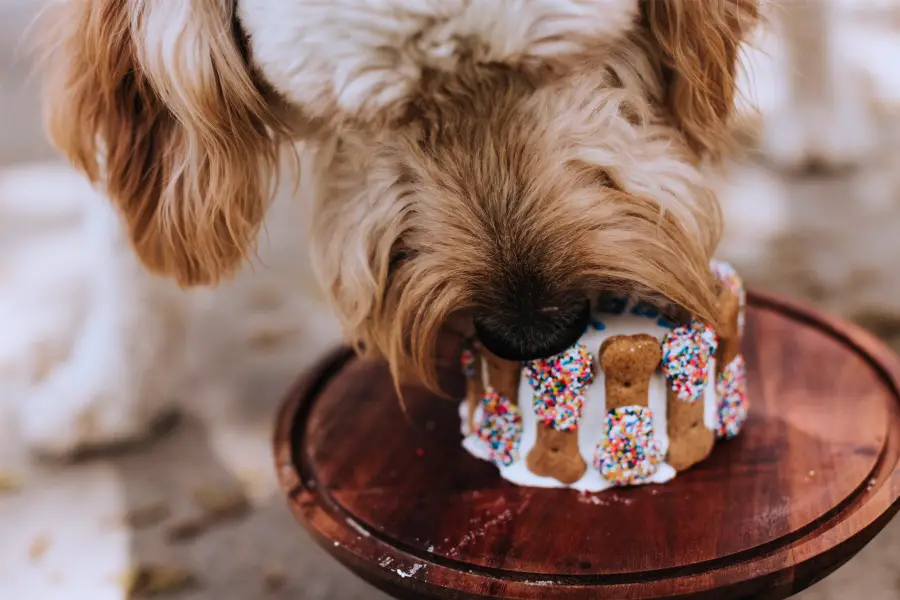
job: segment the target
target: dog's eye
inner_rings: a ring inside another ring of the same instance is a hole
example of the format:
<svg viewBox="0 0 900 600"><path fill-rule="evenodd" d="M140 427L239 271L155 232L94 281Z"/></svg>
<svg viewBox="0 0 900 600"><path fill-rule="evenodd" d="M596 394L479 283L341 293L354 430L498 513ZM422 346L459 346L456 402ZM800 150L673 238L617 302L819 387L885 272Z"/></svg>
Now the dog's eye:
<svg viewBox="0 0 900 600"><path fill-rule="evenodd" d="M412 258L416 253L405 246L401 246L396 248L392 251L389 263L389 273L400 267L404 263Z"/></svg>

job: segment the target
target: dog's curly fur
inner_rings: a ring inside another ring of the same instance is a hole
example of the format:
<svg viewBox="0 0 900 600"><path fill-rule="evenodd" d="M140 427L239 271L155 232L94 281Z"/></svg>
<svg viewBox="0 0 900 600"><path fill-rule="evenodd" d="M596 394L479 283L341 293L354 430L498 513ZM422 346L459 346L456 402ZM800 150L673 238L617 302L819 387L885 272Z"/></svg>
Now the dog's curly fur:
<svg viewBox="0 0 900 600"><path fill-rule="evenodd" d="M276 176L279 151L286 142L300 142L301 200L309 205L308 226L315 268L350 336L359 346L387 357L396 375L409 370L434 385L433 346L439 327L454 316L503 305L524 281L537 282L548 296L615 288L670 301L705 319L714 320L715 300L707 268L721 231L719 207L699 168L721 152L734 99L738 47L757 15L757 0L395 0L373 3L362 0L64 0L45 16L45 98L49 133L64 154L104 188L123 216L135 249L146 265L187 285L215 282L232 273L255 242Z"/></svg>

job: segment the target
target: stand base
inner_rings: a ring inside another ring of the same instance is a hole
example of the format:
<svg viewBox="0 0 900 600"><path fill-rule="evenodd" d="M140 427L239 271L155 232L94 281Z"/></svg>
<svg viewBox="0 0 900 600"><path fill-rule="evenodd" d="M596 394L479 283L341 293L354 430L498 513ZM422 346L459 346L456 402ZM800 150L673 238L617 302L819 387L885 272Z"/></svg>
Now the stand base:
<svg viewBox="0 0 900 600"><path fill-rule="evenodd" d="M472 458L460 446L457 406L416 386L406 386L401 405L385 365L361 361L343 350L326 360L290 394L281 412L275 437L275 454L281 484L296 517L324 548L364 579L400 598L716 598L784 598L825 577L859 551L900 508L900 359L858 327L776 298L750 293L744 348L752 413L738 439L718 444L710 458L668 483L585 495L570 490L519 488L504 482L492 466ZM439 362L443 389L461 398L464 382L458 373L457 342L449 337L440 343Z"/></svg>

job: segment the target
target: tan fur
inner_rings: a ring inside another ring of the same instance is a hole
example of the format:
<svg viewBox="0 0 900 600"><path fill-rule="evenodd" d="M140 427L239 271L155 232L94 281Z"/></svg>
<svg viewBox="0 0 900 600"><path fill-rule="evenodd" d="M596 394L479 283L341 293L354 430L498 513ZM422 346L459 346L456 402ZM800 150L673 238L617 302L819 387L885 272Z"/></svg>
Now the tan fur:
<svg viewBox="0 0 900 600"><path fill-rule="evenodd" d="M573 1L515 5L535 26L520 30L513 21L486 28L476 17L479 6L507 16L514 5L486 0L372 3L253 0L68 0L52 10L45 21L45 96L49 134L72 161L105 188L125 218L135 248L146 264L187 284L213 282L231 273L253 244L267 207L280 142L289 135L309 140L302 152L301 202L308 203L313 264L352 341L362 350L387 357L396 378L411 373L435 387L434 349L437 332L449 318L508 301L508 282L538 278L555 295L613 290L667 300L713 323L717 299L706 267L722 230L717 200L698 167L698 159L716 158L732 103L738 42L757 9L753 0L607 0L607 9ZM303 27L314 19L335 36L323 42ZM365 12L390 11L373 19L360 17ZM539 12L565 7L565 15Z"/></svg>
<svg viewBox="0 0 900 600"><path fill-rule="evenodd" d="M54 5L46 17L45 98L48 133L62 151L94 180L101 182L124 216L137 253L150 268L176 277L183 284L211 283L233 271L254 239L265 212L276 168L276 138L281 126L250 76L233 32L232 1L72 0Z"/></svg>
<svg viewBox="0 0 900 600"><path fill-rule="evenodd" d="M648 27L661 52L666 86L665 101L678 127L684 134L690 147L701 157L710 155L716 158L725 146L728 133L728 122L734 108L737 60L740 43L758 19L759 7L757 0L643 0L643 11Z"/></svg>

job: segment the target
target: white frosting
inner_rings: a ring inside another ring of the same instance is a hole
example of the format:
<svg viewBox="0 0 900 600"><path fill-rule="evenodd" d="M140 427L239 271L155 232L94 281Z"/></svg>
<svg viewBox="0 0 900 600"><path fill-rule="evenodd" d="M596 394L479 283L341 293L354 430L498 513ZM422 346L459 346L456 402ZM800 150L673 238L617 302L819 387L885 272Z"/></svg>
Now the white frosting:
<svg viewBox="0 0 900 600"><path fill-rule="evenodd" d="M512 483L524 486L548 488L570 487L583 492L598 492L612 487L592 465L597 444L605 438L604 421L606 413L605 392L605 376L598 363L599 348L605 339L618 335L648 334L662 341L669 329L658 324L657 319L626 313L621 315L599 314L599 319L606 327L600 331L590 328L578 341L587 347L594 359L594 382L588 387L579 429L579 450L588 467L583 477L573 484L567 485L555 479L536 475L528 470L525 459L535 444L537 432L536 416L533 406L533 391L524 375L520 380L519 404L523 425L523 433L519 449L519 459L508 466L497 465L501 476ZM668 450L667 405L667 384L664 373L658 371L651 376L648 403L652 413L655 437L664 453ZM464 439L461 446L477 458L490 461L487 443L475 434L468 431L467 419L468 403L464 400L459 407ZM715 431L717 401L715 387L715 362L712 358L708 366L710 377L704 393L704 424ZM649 483L663 483L673 478L677 472L669 465L663 462L650 479ZM480 421L480 407L476 410L475 423ZM485 388L490 385L485 379Z"/></svg>
<svg viewBox="0 0 900 600"><path fill-rule="evenodd" d="M714 431L717 429L717 416L718 398L716 388L716 361L715 356L710 358L708 366L708 384L704 392L704 423L707 428Z"/></svg>

